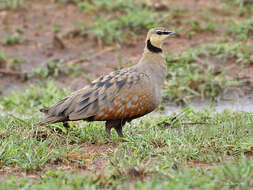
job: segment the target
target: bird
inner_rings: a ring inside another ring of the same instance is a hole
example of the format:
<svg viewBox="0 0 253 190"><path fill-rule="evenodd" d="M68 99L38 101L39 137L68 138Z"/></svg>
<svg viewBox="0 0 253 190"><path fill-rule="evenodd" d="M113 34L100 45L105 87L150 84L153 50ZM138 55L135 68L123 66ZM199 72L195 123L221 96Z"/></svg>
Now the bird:
<svg viewBox="0 0 253 190"><path fill-rule="evenodd" d="M44 126L62 121L64 126L68 126L68 121L73 121L82 120L90 122L91 121L105 121L105 128L108 139L111 137L111 128L115 129L119 137L124 137L122 130L125 123L145 115L151 112L157 108L161 102L162 98L162 92L163 84L166 78L167 68L165 58L162 47L164 42L168 37L172 36L176 33L163 27L157 27L149 30L145 42L145 46L143 54L138 63L128 68L112 72L106 75L103 75L81 89L73 92L68 96L48 107L40 109L46 116L46 118L38 123L39 126Z"/></svg>

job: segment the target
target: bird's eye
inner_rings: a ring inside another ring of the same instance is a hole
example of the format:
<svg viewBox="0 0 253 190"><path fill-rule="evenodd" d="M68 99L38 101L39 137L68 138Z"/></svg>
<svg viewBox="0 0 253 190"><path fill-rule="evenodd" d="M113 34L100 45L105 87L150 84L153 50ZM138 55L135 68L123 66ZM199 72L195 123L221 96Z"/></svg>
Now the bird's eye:
<svg viewBox="0 0 253 190"><path fill-rule="evenodd" d="M156 34L161 35L162 35L162 32L161 31L157 31Z"/></svg>

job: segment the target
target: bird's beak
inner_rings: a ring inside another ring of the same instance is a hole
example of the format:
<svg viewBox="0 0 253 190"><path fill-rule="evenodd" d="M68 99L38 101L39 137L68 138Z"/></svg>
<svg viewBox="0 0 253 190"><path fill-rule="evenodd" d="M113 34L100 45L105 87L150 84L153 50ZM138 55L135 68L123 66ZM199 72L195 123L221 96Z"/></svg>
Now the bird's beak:
<svg viewBox="0 0 253 190"><path fill-rule="evenodd" d="M174 32L170 31L169 36L175 36L176 34L176 32Z"/></svg>
<svg viewBox="0 0 253 190"><path fill-rule="evenodd" d="M164 40L169 39L167 38L172 37L176 35L176 33L171 31L166 31L166 35L164 35Z"/></svg>

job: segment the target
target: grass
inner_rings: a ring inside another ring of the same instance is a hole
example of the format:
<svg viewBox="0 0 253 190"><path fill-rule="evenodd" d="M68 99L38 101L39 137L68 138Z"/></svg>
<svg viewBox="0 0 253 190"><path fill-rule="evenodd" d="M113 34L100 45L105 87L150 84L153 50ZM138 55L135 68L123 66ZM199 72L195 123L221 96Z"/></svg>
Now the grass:
<svg viewBox="0 0 253 190"><path fill-rule="evenodd" d="M253 1L251 0L229 0L231 1L226 1L227 3L237 6L238 6L239 4L240 8L248 6L253 4Z"/></svg>
<svg viewBox="0 0 253 190"><path fill-rule="evenodd" d="M156 17L158 16L150 15L149 11L144 9L144 10L136 12L139 14L136 14L135 10L131 10L127 12L127 13L116 18L115 16L109 16L104 18L98 17L95 18L96 25L86 26L88 27L81 28L81 32L83 35L88 34L94 34L98 39L110 44L117 42L122 44L124 42L129 43L129 38L137 38L137 34L139 34L145 29L158 25L158 23L156 23ZM132 30L134 29L135 31Z"/></svg>
<svg viewBox="0 0 253 190"><path fill-rule="evenodd" d="M20 42L20 34L17 32L14 33L14 34L6 36L2 41L2 44L5 45L10 45L19 44Z"/></svg>
<svg viewBox="0 0 253 190"><path fill-rule="evenodd" d="M102 1L97 0L93 0L89 2L75 1L76 2L78 7L86 11L95 11L99 10L110 11L116 11L120 9L134 9L135 6L141 6L141 3L134 3L133 1L129 0L124 1L120 0L111 1L101 0Z"/></svg>
<svg viewBox="0 0 253 190"><path fill-rule="evenodd" d="M4 10L9 9L14 10L24 6L25 4L25 0L2 0L4 1L0 1L0 10Z"/></svg>
<svg viewBox="0 0 253 190"><path fill-rule="evenodd" d="M24 93L15 93L7 97L0 97L1 105L0 109L5 110L0 116L0 145L1 168L6 168L14 174L12 178L0 180L0 189L73 189L81 189L85 187L91 189L101 189L105 188L112 189L118 188L127 189L176 189L215 189L219 188L228 189L249 189L253 184L253 164L252 159L253 149L252 145L253 141L253 120L252 113L225 111L221 113L214 113L212 109L208 108L198 111L191 107L185 108L176 119L172 119L175 115L157 117L149 116L135 120L124 127L124 132L127 136L128 142L120 142L114 131L112 139L115 144L112 152L104 151L110 149L110 144L106 144L106 136L102 122L89 123L85 122L72 123L69 130L64 129L61 124L54 124L49 127L40 127L35 124L43 116L37 111L42 107L47 106L69 94L69 90L61 90L55 87L54 82L41 85L27 88ZM83 169L84 176L78 174L78 168L84 168L91 167L98 158L106 166L104 170L99 170L91 176L88 170ZM91 146L106 148L102 152L98 151L94 154L89 153ZM28 176L23 178L14 177L17 172L27 172ZM29 179L29 173L38 176L41 180ZM70 172L65 172L60 169L65 166L71 167Z"/></svg>
<svg viewBox="0 0 253 190"><path fill-rule="evenodd" d="M203 45L195 49L191 49L183 52L177 55L170 55L167 57L168 75L168 83L166 86L164 91L165 95L165 99L176 102L182 102L186 103L193 98L196 97L203 99L207 98L214 99L218 98L227 88L232 88L239 85L242 81L238 80L237 75L231 76L228 74L233 66L230 61L234 62L234 66L243 67L248 64L251 64L253 60L251 54L252 49L251 46L243 45L240 43L214 43L212 44Z"/></svg>
<svg viewBox="0 0 253 190"><path fill-rule="evenodd" d="M224 0L225 4L231 7L235 7L239 10L235 12L237 16L238 15L242 17L248 18L248 15L251 14L252 14L253 10L252 6L253 2L252 0Z"/></svg>
<svg viewBox="0 0 253 190"><path fill-rule="evenodd" d="M22 58L18 57L12 57L8 56L5 52L1 51L0 52L0 68L3 68L7 70L20 70L21 68L21 63L23 62Z"/></svg>
<svg viewBox="0 0 253 190"><path fill-rule="evenodd" d="M198 20L194 19L189 20L186 24L190 25L192 29L192 31L197 32L209 31L213 32L215 31L217 26L216 25L218 24L215 24L215 20L209 20L209 19L208 17L207 21Z"/></svg>
<svg viewBox="0 0 253 190"><path fill-rule="evenodd" d="M182 172L173 172L175 178L171 179L165 174L159 179L155 179L151 181L144 182L142 181L137 181L135 188L133 185L129 184L129 180L125 180L122 184L115 185L106 187L106 188L111 189L120 188L125 190L130 189L144 190L161 189L208 189L214 189L218 188L229 189L240 189L244 190L248 189L252 182L250 178L252 175L252 164L247 159L243 159L238 163L234 163L230 165L220 166L216 166L208 172L205 169L187 168ZM48 171L48 173L42 176L42 183L34 182L32 186L28 179L18 180L13 178L1 183L1 189L36 189L61 189L65 190L74 188L78 190L81 189L98 189L103 188L103 182L106 180L100 179L95 179L91 177L83 177L78 175L74 175L68 174L61 172L56 172ZM227 185L223 186L224 182ZM207 174L204 177L203 174Z"/></svg>
<svg viewBox="0 0 253 190"><path fill-rule="evenodd" d="M231 35L237 39L241 41L247 40L248 39L252 39L253 37L253 18L249 18L247 19L242 21L232 20L232 21L227 28L227 33Z"/></svg>
<svg viewBox="0 0 253 190"><path fill-rule="evenodd" d="M66 76L79 77L85 78L86 80L90 81L90 79L88 75L82 70L83 65L84 65L88 64L84 61L75 62L74 66L73 66L66 61L59 59L60 60L56 59L55 60L51 60L44 62L41 66L37 68L32 70L32 72L28 73L28 79L37 78L47 79L49 78L53 79L57 79L62 76Z"/></svg>

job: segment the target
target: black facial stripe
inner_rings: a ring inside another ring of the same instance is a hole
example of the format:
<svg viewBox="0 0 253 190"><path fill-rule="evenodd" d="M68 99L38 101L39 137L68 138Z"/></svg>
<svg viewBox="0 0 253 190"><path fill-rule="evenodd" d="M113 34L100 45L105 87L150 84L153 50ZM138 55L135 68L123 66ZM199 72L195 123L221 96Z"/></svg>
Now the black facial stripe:
<svg viewBox="0 0 253 190"><path fill-rule="evenodd" d="M156 53L161 53L162 51L162 49L154 46L151 44L150 40L148 40L147 43L147 47L149 51Z"/></svg>
<svg viewBox="0 0 253 190"><path fill-rule="evenodd" d="M161 35L168 35L172 33L173 32L167 32L157 31L156 34Z"/></svg>
<svg viewBox="0 0 253 190"><path fill-rule="evenodd" d="M168 35L172 33L170 32L163 32L164 35Z"/></svg>

